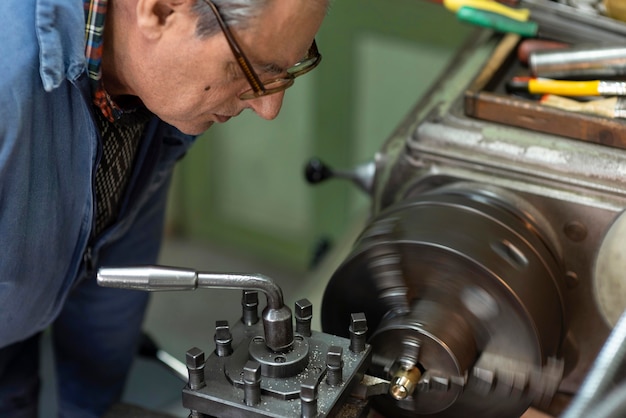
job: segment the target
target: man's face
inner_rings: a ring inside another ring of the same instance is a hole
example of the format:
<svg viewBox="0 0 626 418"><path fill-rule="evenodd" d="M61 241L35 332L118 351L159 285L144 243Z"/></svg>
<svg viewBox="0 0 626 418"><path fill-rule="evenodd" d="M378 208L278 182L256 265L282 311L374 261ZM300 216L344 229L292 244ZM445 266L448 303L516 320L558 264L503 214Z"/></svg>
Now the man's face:
<svg viewBox="0 0 626 418"><path fill-rule="evenodd" d="M200 38L195 34L196 18L191 12L180 11L169 16L168 26L156 40L151 40L141 47L133 51L133 65L124 77L124 84L128 87L129 93L138 96L150 110L166 122L189 134L201 134L215 122L224 122L248 108L252 109L261 117L269 120L276 117L281 108L284 92L246 101L239 100L238 95L251 88L235 59L225 37L221 32L208 38ZM231 28L236 40L263 81L278 77L281 71L289 68L305 56L325 15L325 4L319 1L283 0L273 0L265 10L244 29Z"/></svg>

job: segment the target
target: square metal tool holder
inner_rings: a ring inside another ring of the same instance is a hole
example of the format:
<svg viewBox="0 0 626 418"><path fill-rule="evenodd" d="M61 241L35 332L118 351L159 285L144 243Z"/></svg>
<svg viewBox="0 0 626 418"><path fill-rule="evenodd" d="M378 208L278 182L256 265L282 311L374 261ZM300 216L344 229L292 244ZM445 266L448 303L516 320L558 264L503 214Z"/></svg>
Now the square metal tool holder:
<svg viewBox="0 0 626 418"><path fill-rule="evenodd" d="M350 340L345 338L319 332L313 330L310 338L295 334L296 348L283 361L286 365L292 361L298 361L298 345L307 345L308 363L303 371L293 376L281 377L272 377L262 376L261 381L261 401L255 406L246 405L244 398L243 368L255 351L255 346L264 346L262 321L248 327L239 321L232 328L232 341L233 353L227 356L218 356L214 351L209 355L204 367L205 386L194 390L187 386L183 389L183 406L211 416L228 417L301 417L301 402L300 393L302 384L306 382L317 382L317 417L338 416L348 416L343 410L352 390L360 381L369 365L371 350L369 344L364 351L356 353L350 350ZM343 381L337 385L329 385L326 381L326 354L330 346L339 347L343 350ZM267 359L271 362L276 359Z"/></svg>

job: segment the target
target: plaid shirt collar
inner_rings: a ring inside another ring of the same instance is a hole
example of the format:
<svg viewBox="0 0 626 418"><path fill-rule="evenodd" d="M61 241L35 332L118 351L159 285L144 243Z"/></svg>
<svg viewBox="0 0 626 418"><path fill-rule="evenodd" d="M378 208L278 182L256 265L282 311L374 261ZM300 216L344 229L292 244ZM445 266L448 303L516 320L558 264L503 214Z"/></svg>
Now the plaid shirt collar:
<svg viewBox="0 0 626 418"><path fill-rule="evenodd" d="M88 73L92 86L93 103L100 109L102 113L109 121L113 122L119 119L124 112L120 107L115 104L104 88L102 81L101 67L103 48L103 38L107 5L107 0L84 0L85 24L85 36L86 42L85 51Z"/></svg>

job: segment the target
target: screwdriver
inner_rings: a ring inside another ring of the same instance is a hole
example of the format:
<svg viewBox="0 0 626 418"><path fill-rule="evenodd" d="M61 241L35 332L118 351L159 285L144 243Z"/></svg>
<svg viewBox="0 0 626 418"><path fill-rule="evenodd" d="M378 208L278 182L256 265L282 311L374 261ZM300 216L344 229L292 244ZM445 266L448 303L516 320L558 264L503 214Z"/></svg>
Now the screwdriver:
<svg viewBox="0 0 626 418"><path fill-rule="evenodd" d="M515 77L507 83L506 87L509 92L526 92L532 94L551 94L563 96L581 97L588 96L626 96L626 82L620 81L608 81L600 80L582 81L556 80L541 78L519 77Z"/></svg>

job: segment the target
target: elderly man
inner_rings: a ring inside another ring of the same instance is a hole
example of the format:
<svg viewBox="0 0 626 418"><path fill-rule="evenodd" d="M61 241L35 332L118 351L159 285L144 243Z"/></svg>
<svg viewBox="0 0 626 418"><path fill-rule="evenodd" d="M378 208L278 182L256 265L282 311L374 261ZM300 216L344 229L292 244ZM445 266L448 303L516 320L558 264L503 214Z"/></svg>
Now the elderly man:
<svg viewBox="0 0 626 418"><path fill-rule="evenodd" d="M0 209L0 417L37 417L39 336L44 329L52 329L61 417L101 416L119 397L136 348L147 298L146 293L97 287L94 274L101 265L113 266L154 263L159 250L167 187L174 163L182 157L196 136L216 122L221 123L249 108L265 119L274 119L281 108L284 91L296 78L315 67L320 59L313 39L325 15L328 0L5 0L0 3L0 57Z"/></svg>

